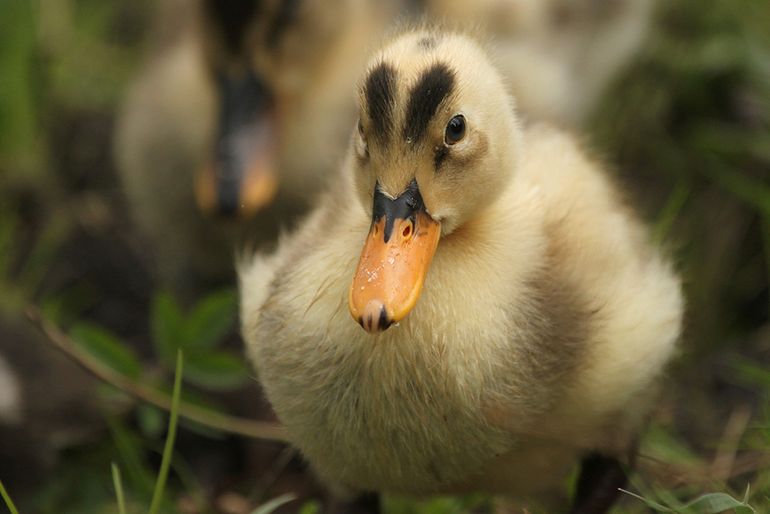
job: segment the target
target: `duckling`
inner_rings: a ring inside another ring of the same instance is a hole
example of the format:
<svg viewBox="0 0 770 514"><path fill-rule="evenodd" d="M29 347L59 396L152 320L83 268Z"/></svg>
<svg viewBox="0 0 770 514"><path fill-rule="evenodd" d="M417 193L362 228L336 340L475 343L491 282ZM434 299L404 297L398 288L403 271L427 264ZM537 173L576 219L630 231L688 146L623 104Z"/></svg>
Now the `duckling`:
<svg viewBox="0 0 770 514"><path fill-rule="evenodd" d="M270 254L257 254L240 264L242 334L266 395L297 446L315 469L338 493L387 492L419 495L481 491L549 503L559 498L565 476L579 459L584 459L584 478L580 480L572 513L605 513L624 481L623 462L649 409L662 369L673 354L680 331L683 305L679 282L669 262L649 243L646 229L629 208L601 165L586 155L570 135L544 125L522 126L501 75L479 42L462 32L426 27L404 32L374 56L358 86L359 121L339 175L312 214Z"/></svg>
<svg viewBox="0 0 770 514"><path fill-rule="evenodd" d="M210 0L169 1L160 12L158 33L149 64L131 87L117 125L116 161L134 218L154 247L161 277L167 284L219 283L231 277L233 248L244 239L257 246L273 241L283 224L289 226L299 213L305 211L340 156L335 149L341 148L356 114L348 87L365 63L366 51L362 42L382 31L392 9L362 0L337 0L329 2Z"/></svg>
<svg viewBox="0 0 770 514"><path fill-rule="evenodd" d="M496 41L501 69L511 88L521 112L534 119L575 127L583 124L595 109L607 87L640 50L647 34L654 9L654 0L481 0L473 3L454 0L426 0L426 9L431 15L462 23L484 26Z"/></svg>

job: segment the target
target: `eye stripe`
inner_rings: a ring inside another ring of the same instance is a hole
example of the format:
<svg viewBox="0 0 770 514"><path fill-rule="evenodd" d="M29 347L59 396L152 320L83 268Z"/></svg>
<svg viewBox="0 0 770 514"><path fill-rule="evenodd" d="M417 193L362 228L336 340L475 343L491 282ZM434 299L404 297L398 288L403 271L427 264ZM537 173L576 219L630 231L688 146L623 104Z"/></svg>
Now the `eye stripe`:
<svg viewBox="0 0 770 514"><path fill-rule="evenodd" d="M366 101L367 113L372 125L373 137L385 142L389 137L393 127L393 112L395 101L396 83L396 72L394 68L385 62L380 62L369 74L366 80L364 94Z"/></svg>
<svg viewBox="0 0 770 514"><path fill-rule="evenodd" d="M425 135L428 125L435 114L439 106L452 91L454 86L455 78L454 72L444 63L437 63L425 71L411 90L406 112L406 122L404 128L404 137L415 143L419 142Z"/></svg>
<svg viewBox="0 0 770 514"><path fill-rule="evenodd" d="M434 154L434 164L435 172L438 172L442 164L446 158L448 154L448 148L443 144L436 147Z"/></svg>

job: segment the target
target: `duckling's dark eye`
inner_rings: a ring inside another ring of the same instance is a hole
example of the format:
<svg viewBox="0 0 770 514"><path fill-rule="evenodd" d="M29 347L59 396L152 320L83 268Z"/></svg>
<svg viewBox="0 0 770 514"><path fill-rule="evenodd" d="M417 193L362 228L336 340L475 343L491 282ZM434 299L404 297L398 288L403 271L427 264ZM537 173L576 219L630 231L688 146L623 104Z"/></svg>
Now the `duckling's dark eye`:
<svg viewBox="0 0 770 514"><path fill-rule="evenodd" d="M465 136L466 126L464 115L455 115L448 123L445 130L445 143L448 145L452 145L460 141Z"/></svg>

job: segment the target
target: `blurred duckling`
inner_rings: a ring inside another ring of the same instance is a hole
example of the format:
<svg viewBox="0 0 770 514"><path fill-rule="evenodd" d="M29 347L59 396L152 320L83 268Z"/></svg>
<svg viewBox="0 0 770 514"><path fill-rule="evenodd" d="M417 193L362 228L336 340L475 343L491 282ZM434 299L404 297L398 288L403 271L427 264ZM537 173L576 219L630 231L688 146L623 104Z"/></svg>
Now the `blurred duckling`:
<svg viewBox="0 0 770 514"><path fill-rule="evenodd" d="M160 27L169 33L157 38L150 62L130 89L117 127L116 160L133 214L155 248L162 279L183 290L192 283L220 283L233 275L232 256L237 242L247 240L257 246L273 240L308 204L341 156L333 151L342 147L356 111L348 88L366 62L366 42L382 30L389 11L364 0L336 0L332 2L210 0L168 1L160 14Z"/></svg>
<svg viewBox="0 0 770 514"><path fill-rule="evenodd" d="M481 491L554 502L569 470L580 458L584 463L572 513L605 513L625 480L622 466L654 396L654 386L678 339L683 308L679 282L665 258L649 244L646 230L626 205L602 167L584 154L571 136L545 126L522 127L501 76L480 46L464 34L422 28L401 35L373 58L359 86L359 121L340 175L311 216L270 255L258 255L240 266L242 330L265 392L294 442L324 479L340 492L391 492L421 495Z"/></svg>
<svg viewBox="0 0 770 514"><path fill-rule="evenodd" d="M500 69L510 85L520 111L529 118L548 121L566 126L580 126L594 110L606 89L640 49L645 39L653 13L654 0L482 0L471 2L456 0L426 0L426 9L429 14L456 22L484 27L494 39L497 46Z"/></svg>

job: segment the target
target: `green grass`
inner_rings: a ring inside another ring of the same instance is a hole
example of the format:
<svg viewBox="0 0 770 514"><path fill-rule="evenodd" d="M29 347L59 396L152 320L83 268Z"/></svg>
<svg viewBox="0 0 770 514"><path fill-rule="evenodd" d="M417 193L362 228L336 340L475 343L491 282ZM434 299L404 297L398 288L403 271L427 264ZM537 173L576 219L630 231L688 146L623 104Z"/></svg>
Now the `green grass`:
<svg viewBox="0 0 770 514"><path fill-rule="evenodd" d="M157 514L160 508L171 463L176 433L183 372L183 351L178 349L170 415L167 435L162 458L160 469L149 510L149 514Z"/></svg>
<svg viewBox="0 0 770 514"><path fill-rule="evenodd" d="M120 468L113 462L111 466L112 474L119 514L126 514L125 498L124 496L122 480L120 472Z"/></svg>
<svg viewBox="0 0 770 514"><path fill-rule="evenodd" d="M7 491L2 481L0 479L0 495L11 514L19 514L19 513L13 501Z"/></svg>

